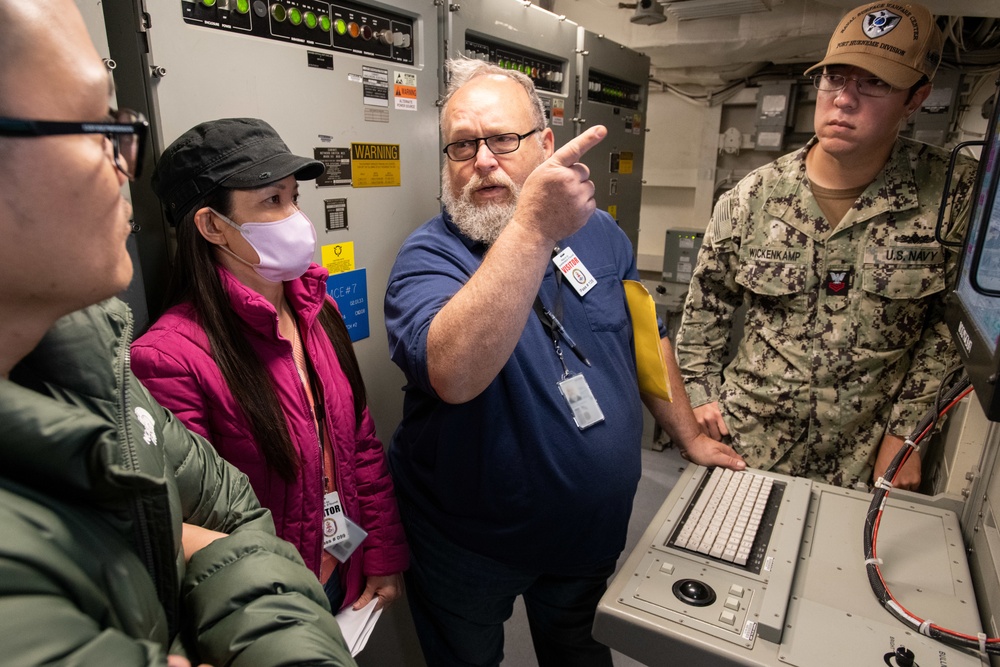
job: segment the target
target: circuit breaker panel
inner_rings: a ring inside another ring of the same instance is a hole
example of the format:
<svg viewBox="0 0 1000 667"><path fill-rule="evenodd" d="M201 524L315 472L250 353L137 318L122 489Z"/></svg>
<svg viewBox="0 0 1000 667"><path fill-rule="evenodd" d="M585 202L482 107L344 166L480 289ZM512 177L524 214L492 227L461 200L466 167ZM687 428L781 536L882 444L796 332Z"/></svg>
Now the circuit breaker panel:
<svg viewBox="0 0 1000 667"><path fill-rule="evenodd" d="M608 137L583 158L590 169L598 207L611 213L630 239L635 250L638 246L639 225L645 140L646 114L650 61L649 57L582 28L579 32L578 53L578 69L580 80L580 106L577 123L579 132L599 123L608 127Z"/></svg>

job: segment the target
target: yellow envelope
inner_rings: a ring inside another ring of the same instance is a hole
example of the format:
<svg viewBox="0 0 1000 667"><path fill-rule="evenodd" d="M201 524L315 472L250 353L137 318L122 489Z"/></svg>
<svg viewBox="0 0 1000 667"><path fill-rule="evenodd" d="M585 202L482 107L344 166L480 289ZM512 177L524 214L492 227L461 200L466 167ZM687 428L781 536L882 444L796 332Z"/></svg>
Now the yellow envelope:
<svg viewBox="0 0 1000 667"><path fill-rule="evenodd" d="M667 368L663 356L655 309L655 303L643 284L632 280L623 280L624 287L631 318L635 343L637 372L640 391L672 402Z"/></svg>

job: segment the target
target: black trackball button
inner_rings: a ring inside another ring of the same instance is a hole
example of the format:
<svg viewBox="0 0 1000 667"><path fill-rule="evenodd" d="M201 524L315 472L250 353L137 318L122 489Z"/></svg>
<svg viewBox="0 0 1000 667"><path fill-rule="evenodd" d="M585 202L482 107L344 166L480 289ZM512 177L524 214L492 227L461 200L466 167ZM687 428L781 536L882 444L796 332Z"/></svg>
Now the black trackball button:
<svg viewBox="0 0 1000 667"><path fill-rule="evenodd" d="M675 582L672 588L675 596L685 603L695 606L707 606L712 604L716 600L716 595L713 589L703 582L693 579L685 579Z"/></svg>
<svg viewBox="0 0 1000 667"><path fill-rule="evenodd" d="M686 581L682 587L682 592L688 597L695 600L703 600L708 597L708 593L703 584L695 581Z"/></svg>

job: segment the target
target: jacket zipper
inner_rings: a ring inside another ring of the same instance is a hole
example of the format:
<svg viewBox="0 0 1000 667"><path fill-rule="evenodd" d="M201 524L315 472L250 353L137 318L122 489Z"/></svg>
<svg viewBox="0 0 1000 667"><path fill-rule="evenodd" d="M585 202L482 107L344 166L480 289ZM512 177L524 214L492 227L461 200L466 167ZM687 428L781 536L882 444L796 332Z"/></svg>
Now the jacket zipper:
<svg viewBox="0 0 1000 667"><path fill-rule="evenodd" d="M337 459L336 450L333 445L332 433L328 421L328 411L325 404L326 393L312 364L310 355L307 351L306 344L306 337L300 335L303 354L306 360L308 377L313 398L314 407L308 410L315 417L316 427L317 446L319 461L319 478L321 493L321 513L325 505L325 499L327 494L323 432L327 433L333 461L333 469L329 473L339 497L340 485L337 473ZM319 558L317 562L317 568L321 565L324 549L322 537L319 544ZM301 395L309 409L309 403L305 388L300 384ZM344 508L344 499L340 498L341 507ZM294 353L292 363L294 370L295 364ZM338 576L335 570L334 576Z"/></svg>
<svg viewBox="0 0 1000 667"><path fill-rule="evenodd" d="M136 546L138 554L151 578L155 588L167 614L170 635L174 635L173 618L173 605L169 605L163 598L163 593L157 573L148 523L143 510L141 497L135 492L132 502L136 531ZM139 461L133 443L129 414L129 389L128 374L130 366L130 346L133 324L130 316L126 315L126 326L124 334L118 342L124 346L124 351L120 356L121 362L118 369L118 375L121 383L120 396L124 441L123 446L128 456L129 465L132 472L139 472Z"/></svg>

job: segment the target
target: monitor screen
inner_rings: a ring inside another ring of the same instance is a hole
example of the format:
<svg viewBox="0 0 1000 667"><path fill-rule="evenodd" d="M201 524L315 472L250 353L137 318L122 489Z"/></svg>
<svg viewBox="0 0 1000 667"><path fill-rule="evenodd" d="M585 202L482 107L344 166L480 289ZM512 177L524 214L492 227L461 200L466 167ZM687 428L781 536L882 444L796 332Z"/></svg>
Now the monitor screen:
<svg viewBox="0 0 1000 667"><path fill-rule="evenodd" d="M991 357L996 351L1000 332L1000 204L997 200L1000 195L997 186L997 161L1000 154L1000 123L993 123L993 133L984 149L981 162L980 184L970 220L970 225L962 260L962 265L955 293L968 305L970 322L988 345Z"/></svg>
<svg viewBox="0 0 1000 667"><path fill-rule="evenodd" d="M965 366L987 417L1000 422L1000 392L995 392L1000 362L998 346L1000 342L1000 200L999 182L1000 170L1000 104L995 104L981 155L974 202L970 215L968 231L962 253L956 286L948 301L948 313L949 325Z"/></svg>

